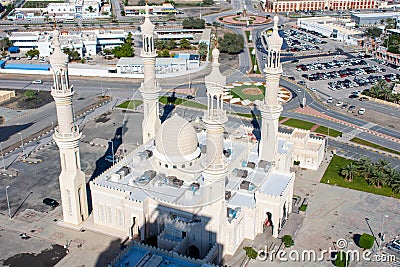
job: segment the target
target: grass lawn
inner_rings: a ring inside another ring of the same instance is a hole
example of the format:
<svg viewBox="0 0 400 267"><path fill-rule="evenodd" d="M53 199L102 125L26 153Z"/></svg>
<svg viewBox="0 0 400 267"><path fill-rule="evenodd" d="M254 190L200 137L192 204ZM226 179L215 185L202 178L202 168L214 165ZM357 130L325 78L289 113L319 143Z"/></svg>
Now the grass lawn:
<svg viewBox="0 0 400 267"><path fill-rule="evenodd" d="M367 146L378 149L395 154L400 155L400 152L384 147L359 138L355 137L356 138L352 138L350 141L355 143Z"/></svg>
<svg viewBox="0 0 400 267"><path fill-rule="evenodd" d="M302 129L309 130L315 125L314 123L301 120L291 118L292 119L287 120L281 124L289 126Z"/></svg>
<svg viewBox="0 0 400 267"><path fill-rule="evenodd" d="M246 36L247 40L246 38L247 42L251 43L253 41L249 41L250 31L245 31Z"/></svg>
<svg viewBox="0 0 400 267"><path fill-rule="evenodd" d="M134 109L142 104L144 102L141 100L129 100L131 101L126 101L117 106L119 108L130 109Z"/></svg>
<svg viewBox="0 0 400 267"><path fill-rule="evenodd" d="M245 99L252 101L258 100L262 100L264 99L264 95L263 94L255 95L249 95L244 93L242 89L251 88L259 89L256 85L242 85L240 86L236 86L230 90L231 93L234 98L238 97L239 98L242 100L246 100ZM264 90L260 89L262 91L264 92L265 88Z"/></svg>
<svg viewBox="0 0 400 267"><path fill-rule="evenodd" d="M314 132L326 135L328 135L328 128L324 126L319 126ZM340 136L342 133L342 132L329 128L329 136L336 137Z"/></svg>
<svg viewBox="0 0 400 267"><path fill-rule="evenodd" d="M254 49L255 48L251 48L250 50L249 48L250 55L252 62L252 66L251 71L252 73L261 74L260 69L258 65L258 63L256 59L256 55L253 55L252 52ZM253 67L254 69L255 64L257 67L257 69L254 73Z"/></svg>
<svg viewBox="0 0 400 267"><path fill-rule="evenodd" d="M357 177L351 182L347 182L340 174L340 170L345 166L355 161L348 159L335 155L334 155L329 165L320 182L323 183L334 185L342 187L356 190L390 197L400 198L400 194L395 194L389 186L382 186L381 188L377 188L373 185L369 185L365 179L361 177Z"/></svg>
<svg viewBox="0 0 400 267"><path fill-rule="evenodd" d="M172 98L168 96L163 96L159 98L159 102L165 105L168 104L172 104L176 106L180 105L190 107L201 109L207 109L207 106L201 103L180 98Z"/></svg>

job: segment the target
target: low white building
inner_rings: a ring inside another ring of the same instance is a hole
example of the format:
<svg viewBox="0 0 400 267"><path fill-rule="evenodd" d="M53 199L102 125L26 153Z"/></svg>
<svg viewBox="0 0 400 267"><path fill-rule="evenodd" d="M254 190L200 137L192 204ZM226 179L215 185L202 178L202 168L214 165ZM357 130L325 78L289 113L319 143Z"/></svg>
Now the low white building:
<svg viewBox="0 0 400 267"><path fill-rule="evenodd" d="M162 74L183 72L189 70L189 63L187 59L183 58L156 58L155 66L155 70L156 74ZM142 57L134 57L130 58L128 57L120 58L116 66L117 68L117 73L126 74L144 74L144 65Z"/></svg>
<svg viewBox="0 0 400 267"><path fill-rule="evenodd" d="M128 34L128 33L123 30L89 30L80 32L63 30L60 36L61 48L67 47L72 50L73 48L79 53L80 57L89 56L93 56L95 55L104 49L110 49L123 44ZM8 39L14 44L12 45L19 47L21 51L27 51L33 49L38 49L41 56L49 56L53 49L51 43L51 35L47 32L33 31L35 32L12 32Z"/></svg>
<svg viewBox="0 0 400 267"><path fill-rule="evenodd" d="M339 21L335 18L326 16L327 17L319 17L299 18L297 21L297 26L300 28L312 31L319 33L328 38L351 45L357 45L361 42L363 33L360 31L353 29L349 27L342 26ZM342 21L345 22L351 22L349 21Z"/></svg>

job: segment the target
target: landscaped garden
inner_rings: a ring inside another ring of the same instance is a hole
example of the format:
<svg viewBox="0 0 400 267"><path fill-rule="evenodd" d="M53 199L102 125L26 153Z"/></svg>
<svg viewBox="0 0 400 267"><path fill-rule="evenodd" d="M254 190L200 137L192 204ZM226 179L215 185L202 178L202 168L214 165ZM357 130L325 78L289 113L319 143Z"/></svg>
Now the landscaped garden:
<svg viewBox="0 0 400 267"><path fill-rule="evenodd" d="M200 109L207 109L207 106L201 103L193 101L175 97L167 96L163 96L159 98L159 102L165 105L169 104L172 105L178 106L178 105L195 108Z"/></svg>
<svg viewBox="0 0 400 267"><path fill-rule="evenodd" d="M387 161L381 160L374 162L366 158L362 158L357 161L354 161L340 156L334 155L328 167L321 180L321 183L331 184L342 187L390 197L400 198L400 172L392 169Z"/></svg>
<svg viewBox="0 0 400 267"><path fill-rule="evenodd" d="M307 130L312 130L313 132L322 134L327 136L336 137L341 136L342 132L322 126L315 124L311 122L291 118L291 119L285 121L280 124L288 126Z"/></svg>
<svg viewBox="0 0 400 267"><path fill-rule="evenodd" d="M134 109L141 105L144 102L141 100L129 100L131 101L126 101L117 106L118 108L129 109Z"/></svg>

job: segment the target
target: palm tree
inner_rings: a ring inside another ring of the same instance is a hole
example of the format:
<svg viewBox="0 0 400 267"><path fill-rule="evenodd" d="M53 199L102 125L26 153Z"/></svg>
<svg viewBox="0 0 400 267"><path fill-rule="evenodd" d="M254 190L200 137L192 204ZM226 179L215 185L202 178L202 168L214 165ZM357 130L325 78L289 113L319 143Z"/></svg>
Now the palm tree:
<svg viewBox="0 0 400 267"><path fill-rule="evenodd" d="M394 176L390 177L390 185L393 191L393 192L398 193L400 193L400 172L395 172L398 173Z"/></svg>
<svg viewBox="0 0 400 267"><path fill-rule="evenodd" d="M341 170L341 175L343 175L348 182L351 182L356 174L357 174L357 166L355 164L351 163L347 165Z"/></svg>
<svg viewBox="0 0 400 267"><path fill-rule="evenodd" d="M375 162L374 166L377 171L387 174L385 173L388 173L389 167L389 162L385 160L380 159L379 161Z"/></svg>
<svg viewBox="0 0 400 267"><path fill-rule="evenodd" d="M387 178L385 174L386 173L384 173L380 171L374 170L371 174L369 178L367 178L368 183L371 184L375 185L377 188L381 188L381 186L385 183Z"/></svg>
<svg viewBox="0 0 400 267"><path fill-rule="evenodd" d="M364 179L368 180L371 176L371 175L374 170L374 166L371 161L370 159L365 159L363 165L359 165L358 167L358 171L360 175L364 177Z"/></svg>

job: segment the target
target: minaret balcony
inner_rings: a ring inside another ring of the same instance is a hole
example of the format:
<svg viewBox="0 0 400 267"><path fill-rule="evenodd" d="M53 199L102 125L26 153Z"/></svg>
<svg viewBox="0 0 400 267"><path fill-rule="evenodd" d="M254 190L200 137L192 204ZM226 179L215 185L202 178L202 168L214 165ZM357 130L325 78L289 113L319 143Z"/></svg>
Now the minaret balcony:
<svg viewBox="0 0 400 267"><path fill-rule="evenodd" d="M64 89L59 90L57 89L53 86L51 89L51 95L56 96L62 97L63 96L69 96L73 94L74 94L73 87L72 85L70 88Z"/></svg>
<svg viewBox="0 0 400 267"><path fill-rule="evenodd" d="M75 126L71 127L71 132L67 133L63 133L59 132L59 126L55 127L54 136L58 139L73 139L80 138L81 134L78 126Z"/></svg>
<svg viewBox="0 0 400 267"><path fill-rule="evenodd" d="M211 122L221 123L221 124L226 122L227 120L226 110L208 110L205 112L204 119Z"/></svg>

